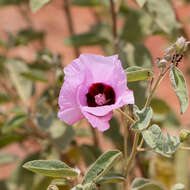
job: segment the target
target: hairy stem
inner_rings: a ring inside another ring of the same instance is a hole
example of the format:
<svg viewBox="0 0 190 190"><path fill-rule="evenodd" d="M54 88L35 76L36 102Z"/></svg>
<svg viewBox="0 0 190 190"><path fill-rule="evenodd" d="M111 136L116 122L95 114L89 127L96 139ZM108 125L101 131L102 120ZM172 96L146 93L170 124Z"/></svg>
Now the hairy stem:
<svg viewBox="0 0 190 190"><path fill-rule="evenodd" d="M127 179L130 168L133 161L137 152L137 148L140 135L141 134L136 132L135 135L133 144L132 151L130 155L126 165L126 169L124 175L127 180L127 181L124 182L124 188L125 190L128 189L128 179Z"/></svg>
<svg viewBox="0 0 190 190"><path fill-rule="evenodd" d="M73 22L70 9L69 4L69 0L64 0L64 7L63 5L64 9L66 18L68 27L69 29L70 35L74 35L75 34L73 24ZM73 47L74 51L76 57L79 57L80 53L79 49L77 49L79 48L75 46Z"/></svg>
<svg viewBox="0 0 190 190"><path fill-rule="evenodd" d="M125 169L124 175L127 180L124 183L124 190L128 189L128 174L134 159L136 159L135 158L137 151L144 151L144 149L140 147L143 143L143 140L141 140L139 148L138 149L138 144L140 136L140 133L136 132L135 135L132 150L128 160L127 161ZM168 71L170 67L169 65L165 70L161 71L161 72L155 84L148 97L146 102L145 107L148 107L150 105L151 101L152 98L157 88L164 77L165 75ZM118 109L118 111L124 115L131 123L134 123L135 121L129 115L122 111L123 110Z"/></svg>
<svg viewBox="0 0 190 190"><path fill-rule="evenodd" d="M117 13L116 8L114 2L114 0L110 0L110 8L112 19L112 29L114 44L114 53L118 53L118 44L117 29Z"/></svg>
<svg viewBox="0 0 190 190"><path fill-rule="evenodd" d="M166 73L167 73L170 68L170 66L166 68L166 70L161 72L153 88L148 97L144 107L148 107L150 104L153 96L157 88L164 77Z"/></svg>
<svg viewBox="0 0 190 190"><path fill-rule="evenodd" d="M122 148L124 148L123 152L124 156L124 171L126 170L126 164L125 163L127 163L127 146L128 132L128 124L129 124L127 119L123 117L125 116L122 114L121 115L121 127L123 128L124 132L124 147Z"/></svg>
<svg viewBox="0 0 190 190"><path fill-rule="evenodd" d="M130 123L135 123L135 120L131 118L128 114L124 112L120 109L117 109L118 113L119 112L124 116L125 116L126 119L130 121Z"/></svg>

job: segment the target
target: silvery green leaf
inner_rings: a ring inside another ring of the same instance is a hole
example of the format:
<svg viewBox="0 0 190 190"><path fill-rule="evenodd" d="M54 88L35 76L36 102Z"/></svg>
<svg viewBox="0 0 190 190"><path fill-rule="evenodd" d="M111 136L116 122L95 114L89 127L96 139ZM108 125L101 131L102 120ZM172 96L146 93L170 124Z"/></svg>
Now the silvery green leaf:
<svg viewBox="0 0 190 190"><path fill-rule="evenodd" d="M56 160L33 160L28 162L23 165L24 168L39 174L41 174L45 176L60 178L69 177L76 177L78 176L78 172L75 169L71 168L68 166L63 162Z"/></svg>
<svg viewBox="0 0 190 190"><path fill-rule="evenodd" d="M168 190L164 187L165 186L155 181L150 180L150 179L141 178L137 178L132 182L131 186L131 190Z"/></svg>
<svg viewBox="0 0 190 190"><path fill-rule="evenodd" d="M122 153L118 150L111 150L104 153L88 168L87 173L86 173L82 182L83 185L89 183L93 181L95 183L110 170L119 158L121 157Z"/></svg>
<svg viewBox="0 0 190 190"><path fill-rule="evenodd" d="M171 154L175 153L180 143L179 137L175 136L171 136L168 132L166 138L162 133L161 129L157 125L153 125L143 132L142 133L143 137L145 141L148 145L150 147L156 152L165 156L170 157L171 155Z"/></svg>
<svg viewBox="0 0 190 190"><path fill-rule="evenodd" d="M177 22L175 14L173 9L168 1L166 0L157 1L153 0L148 0L146 4L146 6L147 10L152 17L154 21L165 33L172 34L175 30L179 28L179 23Z"/></svg>
<svg viewBox="0 0 190 190"><path fill-rule="evenodd" d="M172 190L185 190L185 186L183 184L177 183L179 184L175 184L172 188Z"/></svg>
<svg viewBox="0 0 190 190"><path fill-rule="evenodd" d="M6 61L6 66L9 72L10 78L18 93L18 94L25 103L28 103L28 101L31 95L32 91L32 83L29 81L23 78L21 75L22 72L26 72L30 70L28 68L27 66L22 60L10 59Z"/></svg>
<svg viewBox="0 0 190 190"><path fill-rule="evenodd" d="M89 7L93 7L100 6L104 3L100 0L71 0L70 4L76 6Z"/></svg>
<svg viewBox="0 0 190 190"><path fill-rule="evenodd" d="M127 75L127 82L131 82L143 80L148 80L152 78L153 78L153 73L151 69L145 69L141 67L136 66L132 66L130 67L129 67L125 70Z"/></svg>
<svg viewBox="0 0 190 190"><path fill-rule="evenodd" d="M153 115L153 112L151 107L146 107L141 110L140 111L136 105L134 108L134 111L138 119L137 120L134 124L131 125L131 129L135 131L140 132L146 129L149 125Z"/></svg>
<svg viewBox="0 0 190 190"><path fill-rule="evenodd" d="M125 178L121 176L105 176L107 177L102 177L101 179L97 181L97 184L112 183L123 183L125 180Z"/></svg>
<svg viewBox="0 0 190 190"><path fill-rule="evenodd" d="M28 115L24 114L18 114L11 119L6 122L2 128L2 133L4 133L4 134L12 132L13 130L19 127L23 126L23 125L26 121L27 119L28 121Z"/></svg>
<svg viewBox="0 0 190 190"><path fill-rule="evenodd" d="M170 80L174 90L177 96L180 103L181 113L182 115L185 112L188 106L188 93L185 79L181 71L175 66L173 66L172 68L171 66L170 73Z"/></svg>
<svg viewBox="0 0 190 190"><path fill-rule="evenodd" d="M52 0L30 0L30 7L33 12L36 12L51 1Z"/></svg>
<svg viewBox="0 0 190 190"><path fill-rule="evenodd" d="M17 156L12 154L5 153L1 152L0 155L0 165L5 165L16 161L17 160Z"/></svg>
<svg viewBox="0 0 190 190"><path fill-rule="evenodd" d="M136 1L141 8L143 7L147 0L136 0Z"/></svg>
<svg viewBox="0 0 190 190"><path fill-rule="evenodd" d="M65 151L67 147L71 142L73 139L75 135L75 132L72 126L70 126L57 119L55 119L51 125L51 127L49 129L50 135L52 139L53 143L63 151Z"/></svg>

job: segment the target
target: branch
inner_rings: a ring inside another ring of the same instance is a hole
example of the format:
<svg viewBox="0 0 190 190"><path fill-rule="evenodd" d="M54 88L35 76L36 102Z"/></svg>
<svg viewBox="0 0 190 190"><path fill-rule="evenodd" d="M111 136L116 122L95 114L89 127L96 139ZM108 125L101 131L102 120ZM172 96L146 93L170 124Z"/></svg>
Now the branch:
<svg viewBox="0 0 190 190"><path fill-rule="evenodd" d="M69 29L70 35L74 35L75 34L74 29L73 22L70 9L69 5L69 1L68 0L64 0L64 4L63 6L65 13L66 18L68 27ZM73 47L74 51L76 57L79 57L80 53L79 49L77 49L79 48L75 46Z"/></svg>
<svg viewBox="0 0 190 190"><path fill-rule="evenodd" d="M110 0L110 8L112 19L112 30L113 34L114 46L114 53L118 53L118 45L117 30L117 14L115 5L113 0Z"/></svg>

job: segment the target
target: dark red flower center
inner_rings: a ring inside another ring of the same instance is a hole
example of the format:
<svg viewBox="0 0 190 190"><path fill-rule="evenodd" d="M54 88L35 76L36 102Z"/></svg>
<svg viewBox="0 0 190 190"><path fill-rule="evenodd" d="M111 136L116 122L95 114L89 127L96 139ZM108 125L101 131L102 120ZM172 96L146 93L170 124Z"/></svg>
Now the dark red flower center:
<svg viewBox="0 0 190 190"><path fill-rule="evenodd" d="M90 86L90 87L87 94L86 93L87 103L89 107L94 107L106 105L110 105L115 103L115 93L112 87L108 85L106 85L102 83L95 83Z"/></svg>

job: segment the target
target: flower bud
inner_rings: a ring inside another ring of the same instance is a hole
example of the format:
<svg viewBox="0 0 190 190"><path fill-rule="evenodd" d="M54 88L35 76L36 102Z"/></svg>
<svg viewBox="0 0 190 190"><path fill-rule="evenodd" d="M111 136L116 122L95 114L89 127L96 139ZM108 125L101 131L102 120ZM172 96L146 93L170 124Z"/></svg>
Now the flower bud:
<svg viewBox="0 0 190 190"><path fill-rule="evenodd" d="M163 59L159 60L156 61L159 68L165 68L168 62L167 60Z"/></svg>
<svg viewBox="0 0 190 190"><path fill-rule="evenodd" d="M190 140L190 131L186 129L182 129L180 132L180 141L182 142Z"/></svg>
<svg viewBox="0 0 190 190"><path fill-rule="evenodd" d="M164 56L171 55L174 51L175 49L173 45L169 47L164 51Z"/></svg>
<svg viewBox="0 0 190 190"><path fill-rule="evenodd" d="M59 190L57 186L55 185L49 185L47 189L48 190Z"/></svg>
<svg viewBox="0 0 190 190"><path fill-rule="evenodd" d="M185 41L187 40L183 37L179 37L181 38L178 38L175 44L176 52L181 54L182 53L186 51L187 49L187 47L190 42L189 41Z"/></svg>
<svg viewBox="0 0 190 190"><path fill-rule="evenodd" d="M185 186L183 184L177 183L179 184L175 184L172 188L172 190L185 190Z"/></svg>

